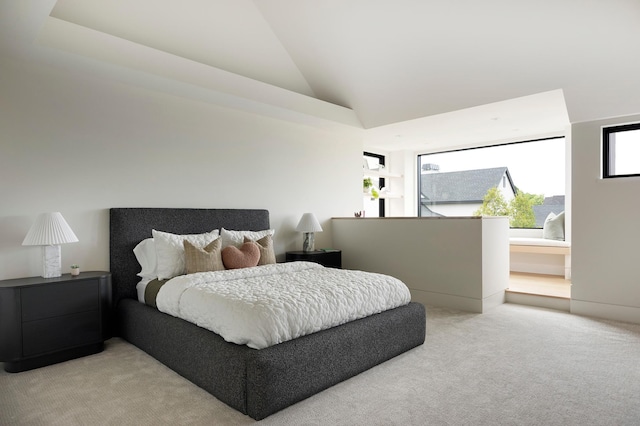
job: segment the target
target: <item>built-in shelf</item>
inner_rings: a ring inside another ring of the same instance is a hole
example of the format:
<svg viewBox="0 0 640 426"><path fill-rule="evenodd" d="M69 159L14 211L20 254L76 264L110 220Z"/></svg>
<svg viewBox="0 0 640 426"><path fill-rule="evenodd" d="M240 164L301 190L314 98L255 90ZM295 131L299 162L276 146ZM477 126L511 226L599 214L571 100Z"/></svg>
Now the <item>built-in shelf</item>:
<svg viewBox="0 0 640 426"><path fill-rule="evenodd" d="M403 198L403 195L401 194L390 192L379 191L379 195L378 198L381 199L398 199ZM364 198L370 198L372 194L368 193L363 193Z"/></svg>
<svg viewBox="0 0 640 426"><path fill-rule="evenodd" d="M380 192L379 194L379 198L384 199L396 199L403 198L403 195L395 193L390 193Z"/></svg>
<svg viewBox="0 0 640 426"><path fill-rule="evenodd" d="M399 174L390 173L385 170L374 170L363 168L363 174L365 178L403 178L403 176ZM403 195L398 193L382 191L379 191L379 199L399 199L403 198ZM365 193L364 196L366 198L372 195Z"/></svg>
<svg viewBox="0 0 640 426"><path fill-rule="evenodd" d="M363 169L363 173L365 177L369 177L388 178L400 178L404 177L402 175L390 173L386 171L382 171L374 170Z"/></svg>

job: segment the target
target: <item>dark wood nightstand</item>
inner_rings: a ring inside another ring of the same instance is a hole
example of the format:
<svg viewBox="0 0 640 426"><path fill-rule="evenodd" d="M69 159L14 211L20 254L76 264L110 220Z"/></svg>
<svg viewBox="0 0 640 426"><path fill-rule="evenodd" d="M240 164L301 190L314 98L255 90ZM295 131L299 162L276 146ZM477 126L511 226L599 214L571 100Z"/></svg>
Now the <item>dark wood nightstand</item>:
<svg viewBox="0 0 640 426"><path fill-rule="evenodd" d="M299 261L307 261L322 264L323 266L335 268L341 268L341 250L331 250L325 251L321 250L319 251L313 251L309 252L301 251L292 251L286 252L286 262Z"/></svg>
<svg viewBox="0 0 640 426"><path fill-rule="evenodd" d="M33 277L0 281L0 361L4 361L4 369L8 372L19 372L103 351L104 341L108 336L108 322L111 305L111 275L107 272L82 272L76 277L66 274L56 278Z"/></svg>

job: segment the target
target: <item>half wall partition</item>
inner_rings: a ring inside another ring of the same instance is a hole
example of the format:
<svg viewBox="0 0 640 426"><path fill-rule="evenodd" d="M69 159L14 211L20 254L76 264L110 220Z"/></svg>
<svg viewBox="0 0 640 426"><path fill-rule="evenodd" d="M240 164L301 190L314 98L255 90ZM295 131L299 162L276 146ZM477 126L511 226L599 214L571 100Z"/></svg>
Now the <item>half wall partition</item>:
<svg viewBox="0 0 640 426"><path fill-rule="evenodd" d="M445 307L481 313L504 302L509 280L509 223L507 217L453 217L419 218L400 217L396 218L332 218L333 245L342 250L343 267L387 274L397 277L407 284L412 294L412 300L428 305Z"/></svg>

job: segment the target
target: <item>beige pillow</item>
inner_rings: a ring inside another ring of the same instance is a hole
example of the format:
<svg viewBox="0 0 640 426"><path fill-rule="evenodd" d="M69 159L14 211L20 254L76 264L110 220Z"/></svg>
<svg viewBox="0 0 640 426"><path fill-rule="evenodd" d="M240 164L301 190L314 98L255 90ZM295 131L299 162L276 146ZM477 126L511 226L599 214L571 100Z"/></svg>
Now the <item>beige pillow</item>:
<svg viewBox="0 0 640 426"><path fill-rule="evenodd" d="M257 241L253 241L245 235L244 242L255 242L258 246L260 250L260 258L258 264L259 265L276 264L276 259L275 254L273 246L273 240L271 235L267 235Z"/></svg>
<svg viewBox="0 0 640 426"><path fill-rule="evenodd" d="M185 259L183 241L187 240L196 246L203 247L207 245L219 237L218 229L208 233L198 234L178 235L160 231L153 229L152 232L156 253L156 268L157 278L161 280L175 277L176 276L186 274Z"/></svg>
<svg viewBox="0 0 640 426"><path fill-rule="evenodd" d="M221 238L218 238L202 248L198 247L187 240L183 240L185 255L186 273L190 274L199 272L218 271L225 269L222 261L221 252Z"/></svg>
<svg viewBox="0 0 640 426"><path fill-rule="evenodd" d="M246 242L239 248L232 245L225 247L222 251L222 258L225 268L230 269L237 269L257 266L260 258L260 250L257 244L253 242Z"/></svg>

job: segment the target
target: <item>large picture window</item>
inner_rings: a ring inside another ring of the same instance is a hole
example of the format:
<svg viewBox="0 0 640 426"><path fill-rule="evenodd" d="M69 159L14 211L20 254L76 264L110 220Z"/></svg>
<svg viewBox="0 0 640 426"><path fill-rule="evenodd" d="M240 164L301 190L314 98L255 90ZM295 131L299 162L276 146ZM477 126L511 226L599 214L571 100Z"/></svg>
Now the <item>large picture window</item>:
<svg viewBox="0 0 640 426"><path fill-rule="evenodd" d="M380 198L379 194L381 190L385 185L385 179L379 175L384 172L385 164L385 156L368 152L363 153L364 167L363 190L366 192L363 205L365 217L385 217L385 204L384 199Z"/></svg>
<svg viewBox="0 0 640 426"><path fill-rule="evenodd" d="M418 216L426 217L443 216L509 216L511 228L542 228L545 220L551 213L557 215L565 210L565 145L563 137L436 153L418 155L419 194Z"/></svg>
<svg viewBox="0 0 640 426"><path fill-rule="evenodd" d="M640 176L640 123L634 124L603 128L603 178L627 177L632 176Z"/></svg>

